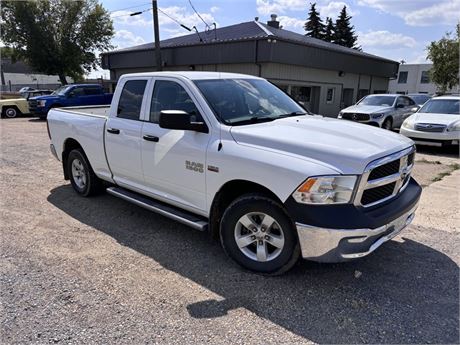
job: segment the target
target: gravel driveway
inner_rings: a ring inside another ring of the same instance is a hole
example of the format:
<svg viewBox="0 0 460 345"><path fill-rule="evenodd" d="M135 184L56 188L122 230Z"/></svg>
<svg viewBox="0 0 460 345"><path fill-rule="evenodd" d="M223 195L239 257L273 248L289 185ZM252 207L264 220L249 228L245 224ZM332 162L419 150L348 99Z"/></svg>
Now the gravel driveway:
<svg viewBox="0 0 460 345"><path fill-rule="evenodd" d="M31 119L0 120L1 159L0 172L0 303L0 343L129 344L159 343L164 344L198 343L221 344L364 343L459 343L459 242L458 227L448 230L446 225L457 220L442 217L436 222L414 225L369 257L346 264L318 264L302 261L288 274L272 279L242 271L225 256L218 244L211 241L206 235L108 195L86 199L78 197L63 178L61 165L49 153L46 123ZM458 173L427 186L435 191L438 183L454 183ZM430 212L430 207L424 207L424 212ZM446 209L459 206L445 205Z"/></svg>

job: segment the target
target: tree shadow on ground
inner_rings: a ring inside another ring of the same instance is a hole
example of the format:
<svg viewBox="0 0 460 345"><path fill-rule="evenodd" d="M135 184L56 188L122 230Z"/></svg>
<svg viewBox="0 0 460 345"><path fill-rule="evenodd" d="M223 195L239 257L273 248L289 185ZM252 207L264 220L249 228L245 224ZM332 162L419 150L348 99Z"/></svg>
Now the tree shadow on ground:
<svg viewBox="0 0 460 345"><path fill-rule="evenodd" d="M48 198L49 202L77 220L109 235L120 243L148 256L166 268L220 295L223 300L208 300L190 304L186 307L190 316L196 318L217 318L236 308L244 308L302 337L318 343L457 343L459 339L459 269L455 262L441 252L417 242L407 239L402 243L394 241L389 242L372 255L357 261L343 264L320 264L302 261L290 272L280 277L265 277L243 271L227 258L217 243L210 241L207 234L192 230L175 222L105 194L95 198L79 198L68 185L53 189Z"/></svg>

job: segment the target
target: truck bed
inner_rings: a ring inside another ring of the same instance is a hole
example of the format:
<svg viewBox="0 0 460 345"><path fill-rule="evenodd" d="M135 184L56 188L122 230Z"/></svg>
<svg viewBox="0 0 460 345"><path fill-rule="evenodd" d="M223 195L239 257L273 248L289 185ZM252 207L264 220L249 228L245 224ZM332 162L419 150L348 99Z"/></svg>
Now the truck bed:
<svg viewBox="0 0 460 345"><path fill-rule="evenodd" d="M82 115L99 116L107 118L109 114L110 106L111 105L98 105L96 106L80 106L68 107L58 108L62 111Z"/></svg>

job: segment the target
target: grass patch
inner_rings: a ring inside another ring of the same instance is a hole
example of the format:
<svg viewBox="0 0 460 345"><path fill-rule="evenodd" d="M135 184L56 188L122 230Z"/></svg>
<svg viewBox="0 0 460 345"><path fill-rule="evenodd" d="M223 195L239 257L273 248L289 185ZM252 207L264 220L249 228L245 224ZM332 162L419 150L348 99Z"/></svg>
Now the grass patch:
<svg viewBox="0 0 460 345"><path fill-rule="evenodd" d="M432 182L434 182L441 181L444 177L449 176L451 175L453 171L458 170L460 169L460 164L456 163L455 163L447 165L448 169L449 170L440 173L433 178L432 177Z"/></svg>
<svg viewBox="0 0 460 345"><path fill-rule="evenodd" d="M432 161L425 159L427 158L423 158L419 160L414 161L417 163L434 164L438 165L443 164L439 161Z"/></svg>

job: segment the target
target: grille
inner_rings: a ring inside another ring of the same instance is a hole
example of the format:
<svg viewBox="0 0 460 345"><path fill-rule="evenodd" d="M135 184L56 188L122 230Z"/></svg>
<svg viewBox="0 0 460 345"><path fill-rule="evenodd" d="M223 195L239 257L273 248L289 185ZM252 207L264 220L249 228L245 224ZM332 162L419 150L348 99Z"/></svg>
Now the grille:
<svg viewBox="0 0 460 345"><path fill-rule="evenodd" d="M415 146L376 160L370 163L366 168L359 185L355 202L356 206L373 206L384 200L396 195L403 190L406 185L408 184L415 157Z"/></svg>
<svg viewBox="0 0 460 345"><path fill-rule="evenodd" d="M415 129L419 131L428 132L442 132L446 129L446 125L440 124L432 124L422 123L418 123L415 125Z"/></svg>
<svg viewBox="0 0 460 345"><path fill-rule="evenodd" d="M367 205L378 201L388 197L392 195L394 191L397 182L393 182L393 183L365 190L362 197L361 202L363 205Z"/></svg>
<svg viewBox="0 0 460 345"><path fill-rule="evenodd" d="M377 167L372 170L369 176L368 180L373 180L385 177L394 174L398 172L400 167L400 161L399 159Z"/></svg>
<svg viewBox="0 0 460 345"><path fill-rule="evenodd" d="M344 119L355 121L366 121L370 119L370 118L369 114L355 113L343 113L342 116L343 120Z"/></svg>
<svg viewBox="0 0 460 345"><path fill-rule="evenodd" d="M37 107L37 100L31 100L27 103L29 104L29 109L30 113L34 113Z"/></svg>

